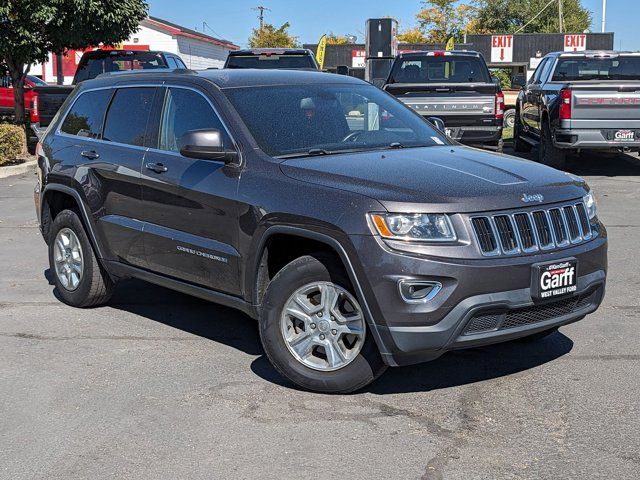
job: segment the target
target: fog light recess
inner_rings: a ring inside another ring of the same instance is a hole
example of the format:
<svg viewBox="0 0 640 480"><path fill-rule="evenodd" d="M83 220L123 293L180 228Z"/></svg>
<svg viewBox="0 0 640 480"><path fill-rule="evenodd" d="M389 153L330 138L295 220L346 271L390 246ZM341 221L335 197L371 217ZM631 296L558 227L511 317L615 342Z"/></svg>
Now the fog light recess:
<svg viewBox="0 0 640 480"><path fill-rule="evenodd" d="M425 303L430 301L439 293L442 288L442 283L431 281L421 281L404 279L399 281L398 283L400 294L404 301L408 303Z"/></svg>

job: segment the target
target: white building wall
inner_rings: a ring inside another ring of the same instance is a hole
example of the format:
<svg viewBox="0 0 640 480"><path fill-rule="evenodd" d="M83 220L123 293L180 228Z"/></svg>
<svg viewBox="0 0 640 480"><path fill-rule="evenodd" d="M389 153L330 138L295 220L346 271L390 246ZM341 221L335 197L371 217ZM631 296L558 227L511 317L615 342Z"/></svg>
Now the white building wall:
<svg viewBox="0 0 640 480"><path fill-rule="evenodd" d="M123 42L123 45L149 45L150 50L163 51L178 54L178 42L175 37L174 37L169 34L141 25L138 31L130 36L128 40Z"/></svg>
<svg viewBox="0 0 640 480"><path fill-rule="evenodd" d="M223 47L192 38L179 37L177 42L178 44L178 54L183 60L188 68L195 70L204 69L211 67L215 67L222 68L227 57L228 50Z"/></svg>

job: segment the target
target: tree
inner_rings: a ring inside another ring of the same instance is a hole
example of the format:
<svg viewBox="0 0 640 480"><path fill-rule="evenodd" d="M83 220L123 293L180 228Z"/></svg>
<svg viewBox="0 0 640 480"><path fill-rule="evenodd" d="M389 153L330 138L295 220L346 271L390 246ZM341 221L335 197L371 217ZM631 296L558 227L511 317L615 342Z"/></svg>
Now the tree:
<svg viewBox="0 0 640 480"><path fill-rule="evenodd" d="M327 44L336 45L342 45L349 44L351 43L347 37L345 36L338 36L331 32L326 36L327 40Z"/></svg>
<svg viewBox="0 0 640 480"><path fill-rule="evenodd" d="M476 11L476 7L472 5L459 3L458 0L431 0L422 2L423 9L416 15L416 19L419 25L421 30L426 32L426 38L429 43L446 43L452 36L456 42L461 42L469 24L475 17Z"/></svg>
<svg viewBox="0 0 640 480"><path fill-rule="evenodd" d="M254 28L248 42L249 48L293 48L298 46L297 38L289 34L288 29L291 25L287 22L278 28L277 28L271 24L265 23L262 28Z"/></svg>
<svg viewBox="0 0 640 480"><path fill-rule="evenodd" d="M477 15L473 33L554 33L560 31L559 25L558 2L554 2L545 9L538 17L534 18L547 4L550 0L476 0ZM592 22L592 13L582 6L581 0L562 0L564 31L569 32L582 32L590 27ZM525 25L524 29L520 30Z"/></svg>
<svg viewBox="0 0 640 480"><path fill-rule="evenodd" d="M420 28L416 27L406 30L398 34L397 38L400 43L416 44L419 43L427 43L428 39Z"/></svg>
<svg viewBox="0 0 640 480"><path fill-rule="evenodd" d="M140 21L146 17L148 8L145 0L58 0L54 2L50 0L5 0L0 6L0 61L5 64L11 76L14 88L15 114L15 123L23 125L25 121L24 102L24 80L31 64L46 61L49 52L62 53L69 49L79 49L101 44L110 45L123 41L138 29Z"/></svg>

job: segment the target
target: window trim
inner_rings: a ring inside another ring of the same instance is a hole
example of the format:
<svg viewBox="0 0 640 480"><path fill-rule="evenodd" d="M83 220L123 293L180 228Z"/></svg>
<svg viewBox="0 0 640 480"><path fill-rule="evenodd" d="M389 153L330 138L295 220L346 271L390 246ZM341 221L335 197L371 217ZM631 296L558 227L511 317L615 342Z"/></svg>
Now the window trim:
<svg viewBox="0 0 640 480"><path fill-rule="evenodd" d="M180 88L194 91L204 97L220 120L226 133L231 141L231 146L237 151L239 158L237 165L243 165L243 154L223 117L209 97L199 89L190 86L161 82L163 83L146 83L126 85L112 85L87 89L79 93L68 106L58 123L53 135L74 139L80 139L84 141L97 142L104 145L121 146L147 151L151 151L186 158L178 152L173 152L150 147L125 144L97 139L70 134L61 131L61 128L67 116L80 97L86 93L101 90L112 90L111 96L103 116L103 122L100 134L101 138L107 113L116 89L131 88L150 87L162 89L163 88Z"/></svg>

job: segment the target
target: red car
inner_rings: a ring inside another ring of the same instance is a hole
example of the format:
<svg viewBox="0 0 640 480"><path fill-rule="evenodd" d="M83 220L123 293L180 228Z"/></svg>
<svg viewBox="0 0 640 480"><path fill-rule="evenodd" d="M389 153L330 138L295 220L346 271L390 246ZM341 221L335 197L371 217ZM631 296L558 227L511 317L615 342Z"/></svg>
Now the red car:
<svg viewBox="0 0 640 480"><path fill-rule="evenodd" d="M37 86L47 86L48 84L39 78L28 74L25 80L24 93L24 101L26 114L32 124L39 122L38 101L38 94L33 88ZM0 76L0 116L14 116L14 93L11 76Z"/></svg>

